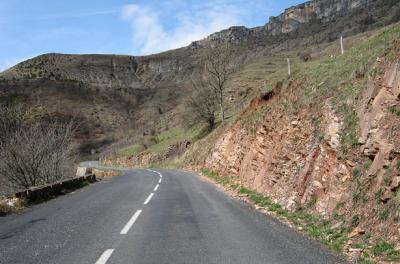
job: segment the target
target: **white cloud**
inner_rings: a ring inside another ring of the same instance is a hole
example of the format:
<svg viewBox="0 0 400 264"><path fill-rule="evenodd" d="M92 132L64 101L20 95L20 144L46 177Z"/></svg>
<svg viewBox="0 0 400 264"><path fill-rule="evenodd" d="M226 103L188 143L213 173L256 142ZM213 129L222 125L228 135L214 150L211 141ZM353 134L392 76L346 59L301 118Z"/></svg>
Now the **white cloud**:
<svg viewBox="0 0 400 264"><path fill-rule="evenodd" d="M189 45L192 41L202 39L210 34L240 23L240 17L246 16L247 10L230 4L225 1L218 1L211 3L206 1L204 4L187 8L176 9L177 0L172 0L163 7L168 8L165 13L169 13L174 12L173 17L167 17L164 21L162 15L155 10L156 9L147 6L132 4L124 6L122 12L122 18L130 23L132 31L132 41L135 52L139 52L141 55L164 51ZM171 23L171 20L175 21L174 25L165 26L166 22Z"/></svg>

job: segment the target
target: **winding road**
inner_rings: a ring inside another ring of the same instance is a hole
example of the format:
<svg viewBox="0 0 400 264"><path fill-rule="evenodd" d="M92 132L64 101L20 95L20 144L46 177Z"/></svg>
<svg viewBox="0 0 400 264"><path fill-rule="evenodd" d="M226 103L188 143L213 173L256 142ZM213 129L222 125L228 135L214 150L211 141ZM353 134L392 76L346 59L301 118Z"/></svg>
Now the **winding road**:
<svg viewBox="0 0 400 264"><path fill-rule="evenodd" d="M317 263L343 263L343 260L316 242L305 237L271 217L261 214L248 205L229 197L209 183L192 173L176 170L159 170L133 169L124 171L124 175L94 184L41 204L35 205L18 214L0 218L0 263L8 264L47 263L56 264L169 263L173 264L186 263L244 263L286 264Z"/></svg>

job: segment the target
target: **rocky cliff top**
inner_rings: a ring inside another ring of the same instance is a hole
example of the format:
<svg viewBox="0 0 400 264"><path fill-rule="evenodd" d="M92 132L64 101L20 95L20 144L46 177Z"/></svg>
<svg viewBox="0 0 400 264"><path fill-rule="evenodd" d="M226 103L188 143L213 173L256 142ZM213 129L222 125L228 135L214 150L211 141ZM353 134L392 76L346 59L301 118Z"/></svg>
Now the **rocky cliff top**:
<svg viewBox="0 0 400 264"><path fill-rule="evenodd" d="M272 37L293 32L297 30L304 24L313 22L317 22L322 24L333 21L341 17L349 16L354 12L373 13L371 9L378 5L390 5L394 3L394 1L386 0L315 0L287 8L283 13L278 16L271 16L268 23L263 26L252 28L240 27L236 26L219 32L214 33L202 40L193 42L191 46L205 46L211 42L225 42L237 44L244 41L253 40L259 40L266 37Z"/></svg>

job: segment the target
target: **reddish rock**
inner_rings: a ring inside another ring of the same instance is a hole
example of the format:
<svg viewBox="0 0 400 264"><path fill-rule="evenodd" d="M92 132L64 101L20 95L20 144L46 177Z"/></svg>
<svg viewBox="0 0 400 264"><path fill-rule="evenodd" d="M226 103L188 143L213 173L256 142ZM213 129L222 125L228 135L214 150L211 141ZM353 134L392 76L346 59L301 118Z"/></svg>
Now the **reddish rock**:
<svg viewBox="0 0 400 264"><path fill-rule="evenodd" d="M390 187L391 190L393 191L400 187L400 176L395 176L397 177L393 177Z"/></svg>
<svg viewBox="0 0 400 264"><path fill-rule="evenodd" d="M354 229L348 236L350 238L356 237L360 235L365 234L365 230L358 227Z"/></svg>
<svg viewBox="0 0 400 264"><path fill-rule="evenodd" d="M380 199L381 201L385 203L390 200L393 196L393 194L391 190L387 188L384 192Z"/></svg>

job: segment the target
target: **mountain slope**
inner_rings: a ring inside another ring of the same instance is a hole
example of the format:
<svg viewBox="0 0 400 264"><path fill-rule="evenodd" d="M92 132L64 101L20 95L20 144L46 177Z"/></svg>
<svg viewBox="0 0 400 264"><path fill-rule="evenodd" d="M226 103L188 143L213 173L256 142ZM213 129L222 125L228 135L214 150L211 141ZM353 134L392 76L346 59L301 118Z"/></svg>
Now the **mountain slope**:
<svg viewBox="0 0 400 264"><path fill-rule="evenodd" d="M307 47L312 49L316 55L321 49L320 45L338 39L341 34L348 36L384 25L399 19L399 2L390 0L318 0L290 8L264 26L251 29L243 27L234 27L212 35L204 40L193 42L190 46L154 55L141 57L108 55L80 55L46 54L21 63L10 69L0 73L0 103L21 102L29 106L40 116L53 115L63 119L73 116L81 123L80 142L88 141L88 145L81 148L86 154L92 149L124 138L135 139L184 124L187 113L184 101L192 93L190 79L201 70L204 55L210 46L223 44L236 55L231 63L236 66L236 74L230 85L231 109L238 108L249 100L263 82L263 76L242 70L254 61L264 60L269 63L269 72L273 72L284 66L286 56L298 61L297 53Z"/></svg>

